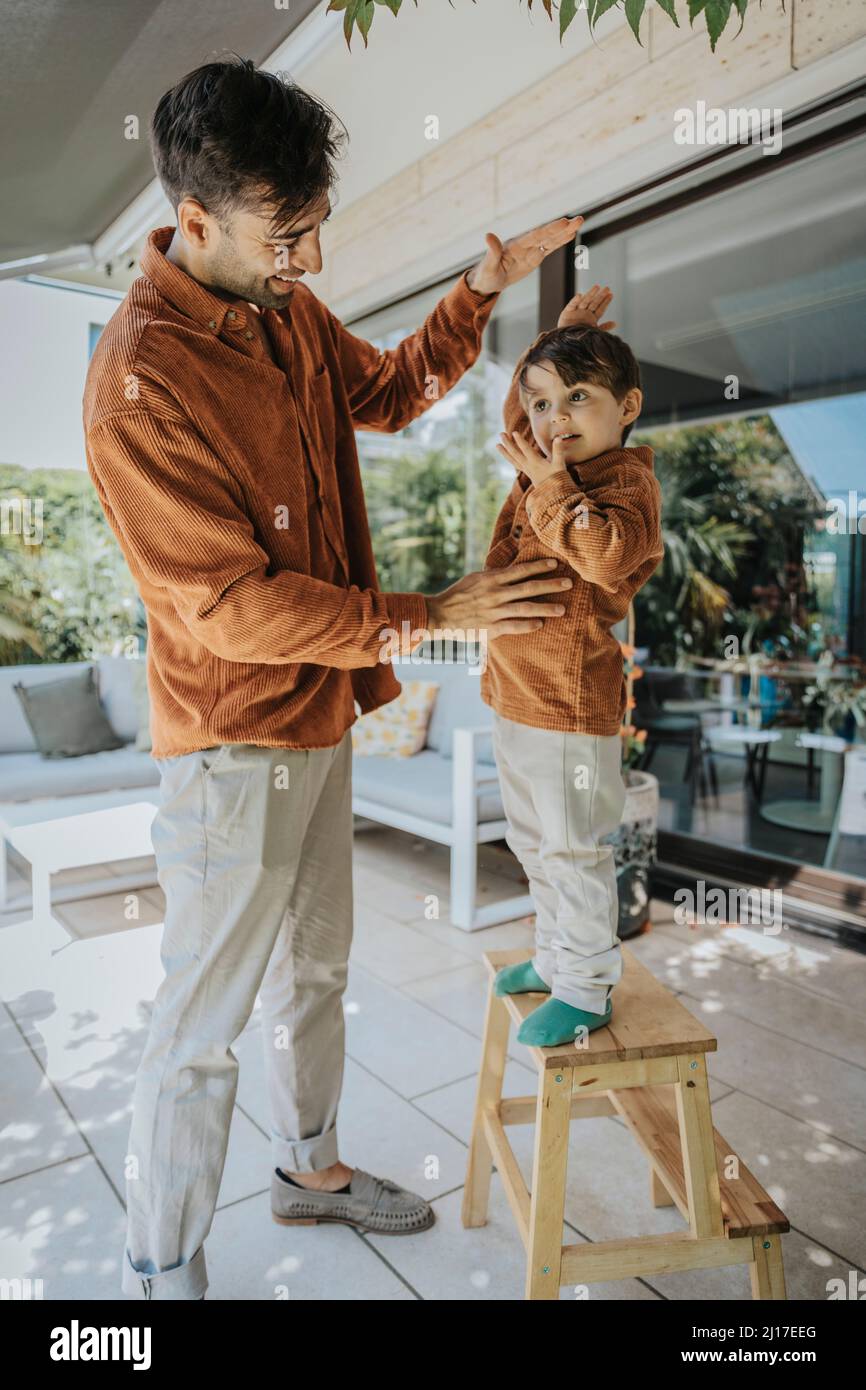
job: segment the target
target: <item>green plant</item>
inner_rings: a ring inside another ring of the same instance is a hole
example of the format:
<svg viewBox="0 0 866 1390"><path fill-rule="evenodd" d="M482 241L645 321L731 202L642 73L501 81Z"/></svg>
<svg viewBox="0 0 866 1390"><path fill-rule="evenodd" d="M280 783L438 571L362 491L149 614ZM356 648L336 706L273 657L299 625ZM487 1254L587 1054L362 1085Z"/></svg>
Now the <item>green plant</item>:
<svg viewBox="0 0 866 1390"><path fill-rule="evenodd" d="M413 422L398 441L382 442L369 433L356 436L360 452L364 490L379 581L383 590L399 592L434 592L449 586L465 573L483 568L493 528L511 481L503 478L501 462L489 445L499 423L498 410L493 404L501 386L497 368L483 360L474 364L451 394L453 409L437 421L430 417Z"/></svg>
<svg viewBox="0 0 866 1390"><path fill-rule="evenodd" d="M640 23L647 9L648 0L586 0L585 4L575 0L540 0L548 19L553 21L555 11L558 21L560 42L581 8L586 13L591 35L601 17L610 10L622 5L629 25L640 44ZM750 0L680 0L681 7L686 4L690 28L694 26L695 19L703 13L712 52L732 15L739 15L740 25L735 38L742 30ZM342 12L345 39L350 49L352 34L356 25L363 39L365 48L377 5L386 7L396 18L404 0L330 0L326 13ZM679 27L675 0L650 0L675 26ZM533 0L526 0L527 12L531 12ZM779 1L784 12L784 0ZM764 0L758 0L759 7ZM418 0L414 0L417 9Z"/></svg>
<svg viewBox="0 0 866 1390"><path fill-rule="evenodd" d="M629 604L627 622L627 642L619 644L624 660L624 672L626 680L626 707L620 730L622 742L622 769L627 770L637 766L644 755L647 733L647 729L638 729L632 721L631 712L636 706L633 690L634 681L644 676L643 670L634 663L636 648L634 644L636 623L634 603Z"/></svg>
<svg viewBox="0 0 866 1390"><path fill-rule="evenodd" d="M802 699L803 707L820 716L823 733L830 735L836 732L850 713L859 729L866 727L866 684L842 680L832 675L834 660L831 652L825 652L819 660L815 681L806 687Z"/></svg>
<svg viewBox="0 0 866 1390"><path fill-rule="evenodd" d="M805 603L791 604L792 573L801 571L805 534L821 512L769 416L756 416L697 426L688 426L638 434L633 441L654 448L656 472L662 491L663 562L636 599L639 628L657 664L675 665L685 657L720 655L720 639L735 636L743 644L772 637L795 646L800 629L805 643L809 624ZM776 589L781 599L772 602Z"/></svg>
<svg viewBox="0 0 866 1390"><path fill-rule="evenodd" d="M87 471L70 469L30 470L0 464L0 494L5 499L20 498L41 501L42 530L38 544L29 544L22 534L4 534L0 540L0 664L11 665L35 661L78 661L109 652L131 638L141 647L146 635L143 609L121 551L107 523Z"/></svg>

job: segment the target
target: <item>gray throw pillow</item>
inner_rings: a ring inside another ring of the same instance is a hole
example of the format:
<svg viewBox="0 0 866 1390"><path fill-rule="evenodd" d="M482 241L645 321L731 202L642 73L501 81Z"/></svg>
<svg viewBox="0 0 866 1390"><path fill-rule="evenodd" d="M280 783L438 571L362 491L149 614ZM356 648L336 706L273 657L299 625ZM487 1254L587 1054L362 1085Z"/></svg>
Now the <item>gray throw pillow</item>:
<svg viewBox="0 0 866 1390"><path fill-rule="evenodd" d="M74 757L124 747L124 741L117 736L100 704L93 665L84 671L56 680L28 686L18 683L13 686L41 755L46 758Z"/></svg>

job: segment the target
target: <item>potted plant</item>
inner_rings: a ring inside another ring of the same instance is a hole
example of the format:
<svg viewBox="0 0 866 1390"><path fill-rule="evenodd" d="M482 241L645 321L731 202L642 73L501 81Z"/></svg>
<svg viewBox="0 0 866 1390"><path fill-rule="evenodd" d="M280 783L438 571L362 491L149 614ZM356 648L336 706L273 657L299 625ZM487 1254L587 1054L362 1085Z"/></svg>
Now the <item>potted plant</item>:
<svg viewBox="0 0 866 1390"><path fill-rule="evenodd" d="M815 681L806 687L802 699L806 712L807 728L816 732L820 721L820 733L829 736L840 734L844 737L862 739L866 720L866 684L833 676L834 657L832 651L824 651L818 661Z"/></svg>
<svg viewBox="0 0 866 1390"><path fill-rule="evenodd" d="M644 754L646 730L638 730L631 721L636 702L633 695L633 685L644 673L635 663L635 610L631 604L628 613L628 641L620 644L623 655L626 684L626 708L621 729L623 753L623 776L626 787L626 802L618 831L609 838L614 847L619 905L618 934L621 940L638 935L649 927L650 878L651 868L657 857L657 834L659 799L659 784L655 776L638 768Z"/></svg>

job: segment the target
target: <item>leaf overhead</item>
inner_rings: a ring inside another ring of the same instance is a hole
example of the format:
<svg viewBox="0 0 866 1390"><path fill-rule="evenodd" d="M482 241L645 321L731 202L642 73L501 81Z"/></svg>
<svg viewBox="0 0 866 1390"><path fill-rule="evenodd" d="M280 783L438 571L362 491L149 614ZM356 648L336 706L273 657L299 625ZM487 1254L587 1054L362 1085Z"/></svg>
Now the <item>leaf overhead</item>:
<svg viewBox="0 0 866 1390"><path fill-rule="evenodd" d="M617 5L620 0L595 0L589 15L589 26L592 33L602 15Z"/></svg>
<svg viewBox="0 0 866 1390"><path fill-rule="evenodd" d="M627 20L639 43L643 46L640 37L640 22L645 9L646 0L625 0L625 12Z"/></svg>
<svg viewBox="0 0 866 1390"><path fill-rule="evenodd" d="M560 44L565 33L575 16L576 12L576 0L561 0L559 15L559 30Z"/></svg>
<svg viewBox="0 0 866 1390"><path fill-rule="evenodd" d="M733 0L707 0L706 11L706 20L710 41L711 49L714 53L717 41L724 29L730 15Z"/></svg>
<svg viewBox="0 0 866 1390"><path fill-rule="evenodd" d="M676 0L580 0L582 8L578 9L579 0L560 0L554 10L554 0L539 0L547 17L552 23L557 17L560 43L578 13L586 13L591 37L603 15L616 7L622 8L629 26L641 47L640 25L649 5L656 4L676 27L680 27ZM680 0L681 5L686 4L690 27L694 28L695 20L703 14L711 48L713 52L734 11L741 20L735 38L742 32L749 3L755 4L756 0ZM404 0L329 0L325 13L341 13L347 46L351 49L351 37L356 26L360 32L366 49L376 7L383 6L397 18ZM534 0L525 0L527 11L531 15ZM784 14L786 0L779 0ZM500 7L507 0L496 0ZM758 7L762 7L764 0L757 0ZM412 0L417 9L419 0ZM453 0L449 0L450 7L454 9ZM522 6L524 0L515 0Z"/></svg>

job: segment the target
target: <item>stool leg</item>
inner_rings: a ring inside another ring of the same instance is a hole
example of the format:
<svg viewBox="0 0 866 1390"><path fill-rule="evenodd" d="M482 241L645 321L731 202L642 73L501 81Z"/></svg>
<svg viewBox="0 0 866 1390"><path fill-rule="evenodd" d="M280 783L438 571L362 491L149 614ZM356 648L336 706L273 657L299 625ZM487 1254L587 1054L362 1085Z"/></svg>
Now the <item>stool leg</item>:
<svg viewBox="0 0 866 1390"><path fill-rule="evenodd" d="M779 1234L752 1237L755 1260L749 1265L753 1300L786 1300L787 1296L782 1259L781 1240Z"/></svg>
<svg viewBox="0 0 866 1390"><path fill-rule="evenodd" d="M664 1184L658 1176L654 1168L650 1167L650 1196L652 1204L655 1208L665 1207L674 1205L674 1200L670 1195Z"/></svg>
<svg viewBox="0 0 866 1390"><path fill-rule="evenodd" d="M724 1233L707 1076L705 1056L701 1053L677 1057L679 1081L675 1086L679 1128L691 1230L692 1237L721 1237Z"/></svg>
<svg viewBox="0 0 866 1390"><path fill-rule="evenodd" d="M563 1229L573 1068L546 1068L539 1077L526 1275L526 1298L532 1300L558 1300L560 1291Z"/></svg>
<svg viewBox="0 0 866 1390"><path fill-rule="evenodd" d="M478 1227L486 1224L490 1182L493 1160L484 1129L483 1116L485 1109L497 1111L501 1099L510 1023L509 1014L501 998L494 994L492 980L489 989L475 1108L462 1207L462 1224L466 1227Z"/></svg>

